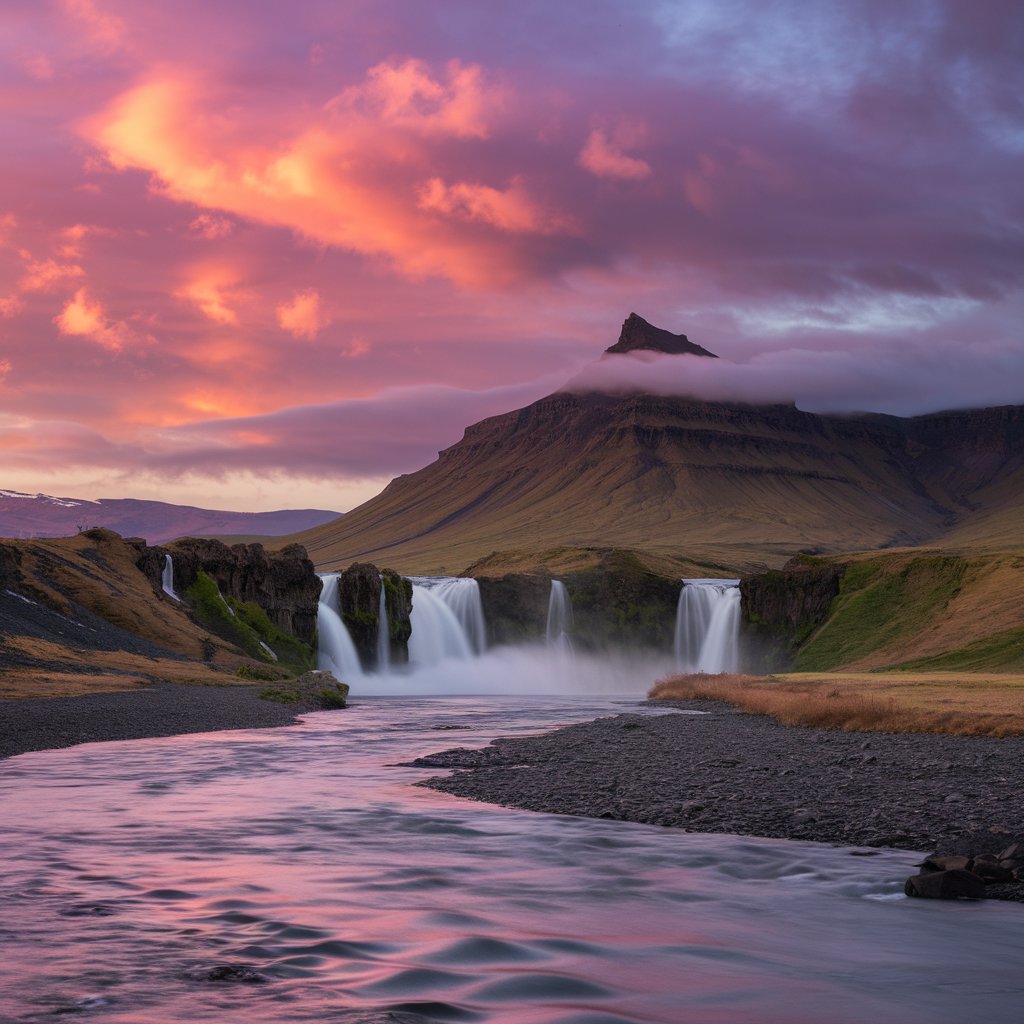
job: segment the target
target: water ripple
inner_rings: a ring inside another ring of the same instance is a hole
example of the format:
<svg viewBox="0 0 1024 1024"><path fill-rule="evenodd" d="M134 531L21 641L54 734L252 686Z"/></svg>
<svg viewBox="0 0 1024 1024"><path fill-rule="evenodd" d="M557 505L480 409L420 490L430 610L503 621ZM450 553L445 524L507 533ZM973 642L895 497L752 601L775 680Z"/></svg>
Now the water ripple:
<svg viewBox="0 0 1024 1024"><path fill-rule="evenodd" d="M1024 914L1014 905L924 905L899 897L916 855L884 850L867 859L823 846L682 833L652 826L533 814L474 804L411 785L432 771L408 763L440 746L437 728L458 726L462 746L618 711L651 713L614 700L478 698L367 699L344 714L310 714L301 728L168 738L30 754L6 762L0 785L1 900L0 1020L17 1024L64 1018L109 1024L314 1024L424 1024L466 1021L517 1024L782 1024L820 1024L824 1005L830 1024L961 1024L965 1020L1016 1024L1023 994L1018 951L1024 947Z"/></svg>

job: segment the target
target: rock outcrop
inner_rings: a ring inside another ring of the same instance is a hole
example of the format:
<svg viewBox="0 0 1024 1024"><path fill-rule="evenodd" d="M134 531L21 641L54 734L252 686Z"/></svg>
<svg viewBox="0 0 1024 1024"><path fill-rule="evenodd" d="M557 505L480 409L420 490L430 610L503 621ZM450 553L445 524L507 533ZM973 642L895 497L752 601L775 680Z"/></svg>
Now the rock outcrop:
<svg viewBox="0 0 1024 1024"><path fill-rule="evenodd" d="M381 585L380 570L372 563L355 563L341 572L338 579L338 592L339 612L364 668L371 670L377 668L377 646L380 623L380 607Z"/></svg>
<svg viewBox="0 0 1024 1024"><path fill-rule="evenodd" d="M988 897L1019 901L1024 901L1024 840L1019 839L1000 849L994 849L989 853L944 855L932 854L920 866L922 872L907 879L905 886L906 896L939 899L982 899Z"/></svg>
<svg viewBox="0 0 1024 1024"><path fill-rule="evenodd" d="M385 568L381 572L381 579L384 590L389 629L389 646L391 664L406 664L408 660L408 644L411 636L412 584L394 570Z"/></svg>
<svg viewBox="0 0 1024 1024"><path fill-rule="evenodd" d="M391 664L405 664L408 660L408 642L411 635L412 584L392 569L381 569L371 563L355 563L340 573L338 580L338 610L360 657L363 667L370 670L378 668L378 641L380 626L380 604L382 589L388 618L388 639Z"/></svg>
<svg viewBox="0 0 1024 1024"><path fill-rule="evenodd" d="M165 548L147 546L141 541L135 541L138 552L137 564L153 583L155 589L160 590L165 555L169 553L173 559L176 590L184 594L195 581L199 572L204 572L215 581L222 594L243 602L253 602L261 607L276 627L309 645L315 643L316 617L321 583L302 545L292 544L269 555L260 544L240 544L229 547L220 541L209 538L184 538Z"/></svg>

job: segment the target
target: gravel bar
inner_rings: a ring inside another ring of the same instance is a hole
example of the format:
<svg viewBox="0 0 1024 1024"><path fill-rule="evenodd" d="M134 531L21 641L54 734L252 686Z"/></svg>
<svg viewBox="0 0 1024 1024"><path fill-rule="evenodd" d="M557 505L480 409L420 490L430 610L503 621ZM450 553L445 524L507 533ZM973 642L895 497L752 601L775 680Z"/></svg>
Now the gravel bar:
<svg viewBox="0 0 1024 1024"><path fill-rule="evenodd" d="M529 810L648 823L706 833L724 833L862 846L972 854L1000 848L1024 832L1024 737L996 739L925 734L858 733L785 726L769 718L742 713L715 701L667 703L664 715L626 714L561 728L540 736L500 739L480 750L459 748L419 759L415 764L455 769L450 775L426 780L421 785L462 797ZM705 715L670 713L672 709L703 711Z"/></svg>
<svg viewBox="0 0 1024 1024"><path fill-rule="evenodd" d="M67 747L86 742L138 739L200 732L285 726L295 723L297 714L314 708L296 704L284 705L261 699L257 695L258 687L157 684L137 690L65 697L0 700L0 759L31 751Z"/></svg>

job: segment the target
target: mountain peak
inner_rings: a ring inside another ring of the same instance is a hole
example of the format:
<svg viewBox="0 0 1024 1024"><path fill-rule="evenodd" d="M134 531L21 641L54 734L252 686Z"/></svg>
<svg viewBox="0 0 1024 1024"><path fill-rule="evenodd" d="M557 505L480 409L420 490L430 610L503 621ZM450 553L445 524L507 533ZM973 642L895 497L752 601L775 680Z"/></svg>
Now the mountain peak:
<svg viewBox="0 0 1024 1024"><path fill-rule="evenodd" d="M658 352L668 354L689 354L714 358L718 358L715 354L689 341L685 335L672 333L652 325L633 311L623 323L618 342L606 350L606 354L622 354L640 350Z"/></svg>

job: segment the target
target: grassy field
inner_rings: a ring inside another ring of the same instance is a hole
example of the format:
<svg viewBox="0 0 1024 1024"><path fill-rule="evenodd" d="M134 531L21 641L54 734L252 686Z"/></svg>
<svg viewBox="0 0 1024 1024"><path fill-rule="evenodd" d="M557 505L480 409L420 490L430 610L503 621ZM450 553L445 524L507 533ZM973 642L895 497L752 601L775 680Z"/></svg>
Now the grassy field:
<svg viewBox="0 0 1024 1024"><path fill-rule="evenodd" d="M784 724L853 731L921 732L1000 737L1024 735L1024 674L909 672L892 673L795 673L764 677L695 674L670 677L658 682L648 694L653 699L708 699L725 701L746 712L770 715Z"/></svg>

